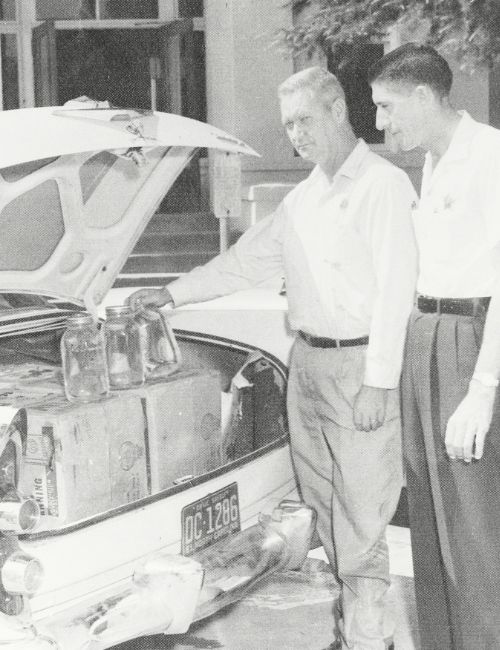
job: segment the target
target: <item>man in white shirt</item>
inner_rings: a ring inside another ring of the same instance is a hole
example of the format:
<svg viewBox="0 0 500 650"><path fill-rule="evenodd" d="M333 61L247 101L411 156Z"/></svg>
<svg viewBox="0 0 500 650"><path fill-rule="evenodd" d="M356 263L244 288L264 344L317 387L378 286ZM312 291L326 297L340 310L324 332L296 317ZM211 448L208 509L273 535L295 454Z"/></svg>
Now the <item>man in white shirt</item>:
<svg viewBox="0 0 500 650"><path fill-rule="evenodd" d="M419 254L418 297L409 325L403 384L403 404L404 440L418 614L422 647L443 650L500 649L500 423L496 397L500 363L500 131L473 120L467 113L453 109L448 98L453 78L447 62L432 48L409 43L385 55L370 71L373 99L377 107L377 128L387 130L404 151L419 146L427 150L423 174L420 203L413 216Z"/></svg>
<svg viewBox="0 0 500 650"><path fill-rule="evenodd" d="M406 174L369 150L366 144L354 136L348 117L343 90L333 75L315 66L292 76L279 87L282 123L294 147L303 158L316 164L310 175L287 195L275 212L250 228L230 250L158 291L145 290L134 293L128 302L177 305L209 299L254 285L281 272L285 275L291 327L298 332L292 355L287 401L293 458L304 500L318 511L318 532L341 588L337 637L332 647L360 650L382 650L391 646L391 626L384 627L384 598L389 584L388 555L384 532L397 506L402 480L398 387L407 319L412 307L416 274L416 255L411 224L411 204L417 198Z"/></svg>

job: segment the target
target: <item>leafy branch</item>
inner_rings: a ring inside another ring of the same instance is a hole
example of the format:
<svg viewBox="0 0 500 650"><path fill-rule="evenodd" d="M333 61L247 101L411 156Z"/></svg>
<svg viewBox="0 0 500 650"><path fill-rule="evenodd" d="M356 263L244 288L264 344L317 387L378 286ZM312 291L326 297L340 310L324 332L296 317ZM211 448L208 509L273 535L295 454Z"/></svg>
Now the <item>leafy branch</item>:
<svg viewBox="0 0 500 650"><path fill-rule="evenodd" d="M415 40L429 44L445 54L452 54L467 68L491 66L500 61L500 0L289 0L295 16L294 28L282 31L280 39L292 53L310 55L319 50L340 61L342 54L342 48L346 46L381 41L393 27L397 27L403 41Z"/></svg>

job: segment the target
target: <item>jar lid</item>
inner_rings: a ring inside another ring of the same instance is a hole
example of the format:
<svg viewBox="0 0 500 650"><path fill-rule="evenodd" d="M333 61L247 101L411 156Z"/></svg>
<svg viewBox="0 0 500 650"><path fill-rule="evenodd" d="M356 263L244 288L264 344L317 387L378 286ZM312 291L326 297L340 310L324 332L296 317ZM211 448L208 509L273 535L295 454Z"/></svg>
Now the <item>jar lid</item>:
<svg viewBox="0 0 500 650"><path fill-rule="evenodd" d="M128 305L119 305L115 306L109 306L105 308L106 316L120 316L124 315L128 316L132 314L132 308Z"/></svg>
<svg viewBox="0 0 500 650"><path fill-rule="evenodd" d="M75 326L80 326L93 324L94 322L93 316L87 312L76 312L68 316L66 323L68 327Z"/></svg>

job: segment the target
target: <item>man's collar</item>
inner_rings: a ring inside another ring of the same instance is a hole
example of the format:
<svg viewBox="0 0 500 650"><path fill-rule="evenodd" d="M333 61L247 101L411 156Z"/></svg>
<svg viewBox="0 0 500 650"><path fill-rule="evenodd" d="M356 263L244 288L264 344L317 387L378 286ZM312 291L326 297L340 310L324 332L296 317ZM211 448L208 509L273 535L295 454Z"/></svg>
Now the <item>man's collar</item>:
<svg viewBox="0 0 500 650"><path fill-rule="evenodd" d="M476 131L477 122L470 116L468 112L461 109L458 113L461 117L454 132L448 147L442 157L449 161L462 160L468 158L470 150L470 145ZM427 151L425 158L426 163L431 164L431 153Z"/></svg>
<svg viewBox="0 0 500 650"><path fill-rule="evenodd" d="M336 178L342 176L352 179L356 177L361 166L366 156L371 151L363 139L358 139L357 143L346 159L344 161L332 178L327 178L330 183ZM321 175L326 178L326 175L318 164L313 171L314 175Z"/></svg>
<svg viewBox="0 0 500 650"><path fill-rule="evenodd" d="M359 138L355 147L341 166L335 175L341 175L350 178L355 178L359 171L360 167L370 150L364 140L360 139Z"/></svg>

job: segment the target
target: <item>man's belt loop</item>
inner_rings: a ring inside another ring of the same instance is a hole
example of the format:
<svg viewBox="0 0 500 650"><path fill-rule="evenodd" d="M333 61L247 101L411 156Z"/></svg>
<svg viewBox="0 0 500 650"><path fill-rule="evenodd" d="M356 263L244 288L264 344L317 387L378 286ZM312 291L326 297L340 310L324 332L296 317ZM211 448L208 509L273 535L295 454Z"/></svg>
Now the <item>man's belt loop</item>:
<svg viewBox="0 0 500 650"><path fill-rule="evenodd" d="M478 298L474 300L474 316L482 316L487 314L488 309L491 298Z"/></svg>

